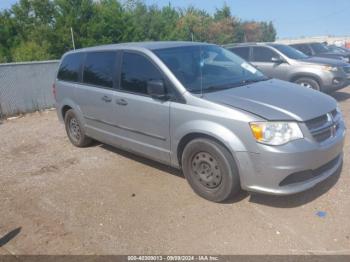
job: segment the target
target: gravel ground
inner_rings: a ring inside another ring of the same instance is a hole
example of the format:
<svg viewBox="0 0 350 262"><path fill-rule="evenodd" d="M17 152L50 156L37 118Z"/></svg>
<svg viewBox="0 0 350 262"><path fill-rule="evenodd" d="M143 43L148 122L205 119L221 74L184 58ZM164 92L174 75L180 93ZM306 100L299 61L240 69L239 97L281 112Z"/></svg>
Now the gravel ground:
<svg viewBox="0 0 350 262"><path fill-rule="evenodd" d="M233 204L215 204L202 199L194 194L180 172L159 164L98 143L88 148L82 149L73 147L67 139L63 125L59 123L54 111L27 115L17 119L4 121L0 126L1 147L0 145L0 254L272 254L350 254L350 187L349 170L350 166L349 151L350 132L347 133L344 164L341 175L332 177L311 190L294 196L279 197L242 193ZM340 102L346 122L350 123L350 86L332 95ZM2 237L9 233L11 237Z"/></svg>

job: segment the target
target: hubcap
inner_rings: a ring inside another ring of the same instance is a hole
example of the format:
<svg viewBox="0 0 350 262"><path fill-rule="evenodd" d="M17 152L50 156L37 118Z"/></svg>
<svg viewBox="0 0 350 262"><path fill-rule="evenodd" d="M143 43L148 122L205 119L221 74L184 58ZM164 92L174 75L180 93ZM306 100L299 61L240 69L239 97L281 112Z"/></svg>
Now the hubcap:
<svg viewBox="0 0 350 262"><path fill-rule="evenodd" d="M299 84L304 87L313 89L313 86L312 88L311 84L303 82L300 82Z"/></svg>
<svg viewBox="0 0 350 262"><path fill-rule="evenodd" d="M81 132L79 124L76 118L71 118L69 122L69 128L71 136L75 141L79 141L81 136Z"/></svg>
<svg viewBox="0 0 350 262"><path fill-rule="evenodd" d="M206 152L201 152L199 153L198 153L193 157L191 165L192 165L192 171L195 175L195 178L199 183L208 188L215 188L219 186L221 182L222 178L220 169L216 159Z"/></svg>

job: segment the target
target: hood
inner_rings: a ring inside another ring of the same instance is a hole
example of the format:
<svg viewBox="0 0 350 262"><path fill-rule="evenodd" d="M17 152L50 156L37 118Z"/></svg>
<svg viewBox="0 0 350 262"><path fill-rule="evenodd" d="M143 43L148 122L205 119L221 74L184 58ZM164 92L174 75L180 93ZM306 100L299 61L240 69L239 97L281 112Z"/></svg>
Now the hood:
<svg viewBox="0 0 350 262"><path fill-rule="evenodd" d="M333 59L341 60L343 56L344 57L349 57L345 54L343 55L332 53L321 53L314 55L317 57L322 57L326 58Z"/></svg>
<svg viewBox="0 0 350 262"><path fill-rule="evenodd" d="M350 54L348 53L344 53L338 52L328 51L330 52L320 53L323 54L331 56L333 55L336 56L347 56ZM317 53L316 55L318 55Z"/></svg>
<svg viewBox="0 0 350 262"><path fill-rule="evenodd" d="M203 94L204 99L224 105L241 109L252 113L268 120L287 120L306 121L330 112L336 108L336 102L332 97L317 91L284 81L272 79L272 80L258 82L244 86Z"/></svg>
<svg viewBox="0 0 350 262"><path fill-rule="evenodd" d="M305 59L299 60L298 61L304 62L310 64L315 64L328 65L338 67L347 66L347 63L342 61L342 60L335 59L322 57L310 57Z"/></svg>

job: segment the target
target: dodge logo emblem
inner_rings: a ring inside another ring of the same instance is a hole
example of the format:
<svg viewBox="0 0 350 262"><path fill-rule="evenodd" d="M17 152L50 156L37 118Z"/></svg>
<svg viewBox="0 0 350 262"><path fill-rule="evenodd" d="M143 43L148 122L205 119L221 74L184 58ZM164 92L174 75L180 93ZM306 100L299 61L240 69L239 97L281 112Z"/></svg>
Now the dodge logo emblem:
<svg viewBox="0 0 350 262"><path fill-rule="evenodd" d="M327 121L332 123L332 126L330 128L331 133L331 137L334 137L336 133L336 130L337 126L334 122L333 115L331 113L327 113Z"/></svg>

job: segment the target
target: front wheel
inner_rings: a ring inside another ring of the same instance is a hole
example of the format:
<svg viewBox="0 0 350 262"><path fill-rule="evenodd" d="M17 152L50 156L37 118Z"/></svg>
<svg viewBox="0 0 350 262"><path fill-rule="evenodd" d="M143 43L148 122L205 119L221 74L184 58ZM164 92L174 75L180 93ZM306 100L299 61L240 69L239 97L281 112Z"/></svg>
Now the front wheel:
<svg viewBox="0 0 350 262"><path fill-rule="evenodd" d="M305 77L301 77L303 78L300 78L293 82L295 82L295 83L307 88L313 89L319 91L320 91L320 86L317 81L311 78Z"/></svg>
<svg viewBox="0 0 350 262"><path fill-rule="evenodd" d="M199 195L208 200L215 202L223 202L229 200L240 192L240 181L237 166L230 152L222 145L212 140L203 138L199 138L191 141L187 144L182 155L182 169L187 180L194 191Z"/></svg>

